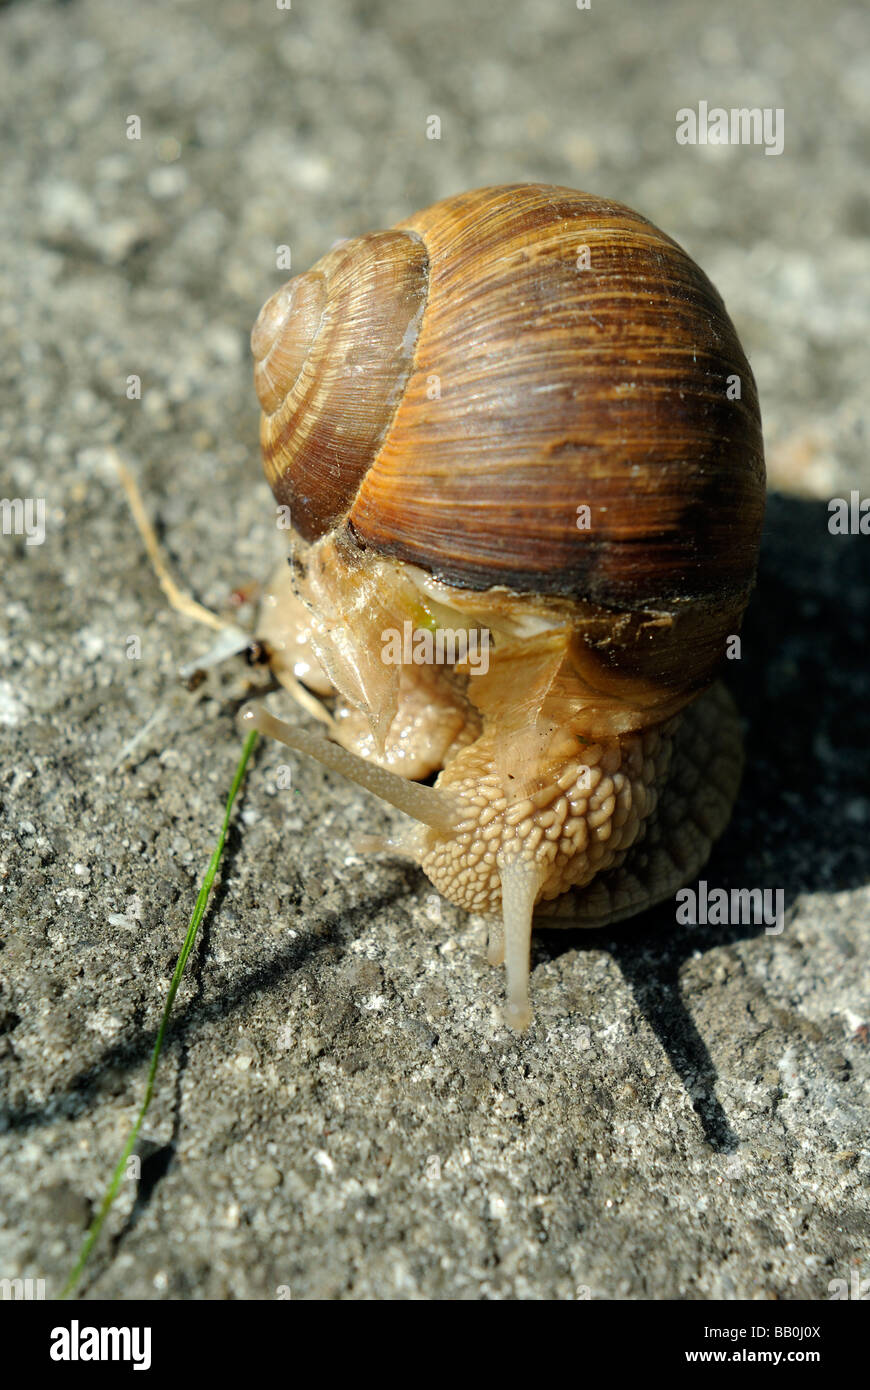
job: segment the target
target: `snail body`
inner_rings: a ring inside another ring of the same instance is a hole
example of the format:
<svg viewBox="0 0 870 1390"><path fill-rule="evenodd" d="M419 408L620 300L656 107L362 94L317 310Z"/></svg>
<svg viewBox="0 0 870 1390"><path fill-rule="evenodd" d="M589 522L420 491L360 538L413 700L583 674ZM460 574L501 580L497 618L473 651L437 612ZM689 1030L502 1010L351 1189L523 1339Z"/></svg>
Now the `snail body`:
<svg viewBox="0 0 870 1390"><path fill-rule="evenodd" d="M571 924L603 925L662 900L697 873L729 818L741 774L741 742L736 710L714 675L739 624L753 583L764 507L764 469L759 413L752 375L718 293L686 253L645 219L619 204L563 188L518 185L477 190L436 204L392 229L342 243L267 301L252 334L265 470L279 507L290 507L290 562L269 588L259 630L277 678L334 697L328 742L252 709L247 720L344 772L413 816L419 823L399 842L450 901L491 916L490 959L507 963L509 1024L528 1025L529 937L535 908ZM417 648L402 643L400 660L386 655L392 635L411 632ZM452 635L447 659L433 659L431 634ZM475 664L478 637L488 656ZM435 786L414 784L433 772Z"/></svg>

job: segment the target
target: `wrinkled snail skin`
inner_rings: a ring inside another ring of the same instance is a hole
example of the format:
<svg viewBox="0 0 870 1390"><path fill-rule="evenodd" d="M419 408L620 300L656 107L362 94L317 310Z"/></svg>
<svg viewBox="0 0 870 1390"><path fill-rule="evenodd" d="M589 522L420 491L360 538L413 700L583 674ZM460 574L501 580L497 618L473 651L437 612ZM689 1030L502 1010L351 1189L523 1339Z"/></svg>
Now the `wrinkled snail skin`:
<svg viewBox="0 0 870 1390"><path fill-rule="evenodd" d="M399 842L449 900L493 919L489 959L506 961L510 1026L527 1026L531 916L601 926L661 901L698 873L729 818L741 774L741 735L733 701L714 680L729 638L738 631L754 578L764 508L765 480L759 411L752 374L718 293L684 250L643 218L620 204L563 188L515 184L447 198L390 230L344 242L270 298L252 334L265 470L278 504L291 508L291 563L271 585L261 630L277 677L335 694L330 732L341 748L255 712L248 719L366 785L419 821ZM385 662L385 632L417 629L489 634L488 666ZM410 781L438 772L434 788Z"/></svg>

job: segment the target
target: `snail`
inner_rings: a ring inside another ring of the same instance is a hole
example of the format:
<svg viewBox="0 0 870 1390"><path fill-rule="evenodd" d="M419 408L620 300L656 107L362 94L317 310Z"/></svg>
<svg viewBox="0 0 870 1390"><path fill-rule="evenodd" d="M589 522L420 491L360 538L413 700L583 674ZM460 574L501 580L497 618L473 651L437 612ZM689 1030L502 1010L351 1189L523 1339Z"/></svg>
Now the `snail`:
<svg viewBox="0 0 870 1390"><path fill-rule="evenodd" d="M413 823L394 840L366 844L408 854L449 901L490 918L489 960L506 965L506 1022L517 1031L528 1027L532 919L569 926L610 924L660 902L697 874L731 816L742 768L741 730L734 703L715 675L740 625L754 580L765 500L763 451L756 384L717 290L679 245L626 205L566 188L532 184L486 188L450 197L386 230L339 243L308 271L289 280L264 305L252 333L264 466L281 516L289 519L289 556L265 593L257 636L274 673L328 728L323 738L248 705L241 721L336 769L408 815Z"/></svg>

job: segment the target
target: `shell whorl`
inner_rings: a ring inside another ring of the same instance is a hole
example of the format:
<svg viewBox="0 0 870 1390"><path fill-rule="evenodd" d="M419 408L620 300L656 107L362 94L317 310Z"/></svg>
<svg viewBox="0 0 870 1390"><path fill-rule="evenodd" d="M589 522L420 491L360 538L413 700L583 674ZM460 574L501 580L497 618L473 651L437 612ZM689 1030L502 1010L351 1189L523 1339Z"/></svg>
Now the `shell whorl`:
<svg viewBox="0 0 870 1390"><path fill-rule="evenodd" d="M255 362L255 389L264 412L270 416L276 411L297 381L320 327L327 296L325 278L315 272L295 277L279 289L263 306L251 334L251 346Z"/></svg>
<svg viewBox="0 0 870 1390"><path fill-rule="evenodd" d="M251 336L256 388L263 410L260 432L265 471L278 503L290 505L293 528L307 541L319 539L347 510L390 425L412 367L428 283L428 259L423 241L412 231L386 231L343 242L326 255L311 271L290 280L264 305Z"/></svg>

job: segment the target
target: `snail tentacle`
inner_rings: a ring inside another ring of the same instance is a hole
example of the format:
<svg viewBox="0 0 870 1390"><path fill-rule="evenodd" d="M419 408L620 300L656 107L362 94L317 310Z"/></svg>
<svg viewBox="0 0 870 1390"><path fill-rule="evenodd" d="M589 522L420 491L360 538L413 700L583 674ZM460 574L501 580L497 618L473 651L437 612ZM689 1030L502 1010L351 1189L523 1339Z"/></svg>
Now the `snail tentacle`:
<svg viewBox="0 0 870 1390"><path fill-rule="evenodd" d="M406 780L376 764L365 760L338 745L313 735L270 714L261 704L245 706L240 715L241 727L246 730L254 729L314 758L318 762L368 790L422 824L442 832L450 831L462 819L459 799L443 791Z"/></svg>
<svg viewBox="0 0 870 1390"><path fill-rule="evenodd" d="M531 1021L532 1013L529 999L530 947L533 912L544 877L544 871L535 861L511 855L499 868L502 903L507 1002L505 1010L505 1020L512 1029L519 1032L525 1031Z"/></svg>

